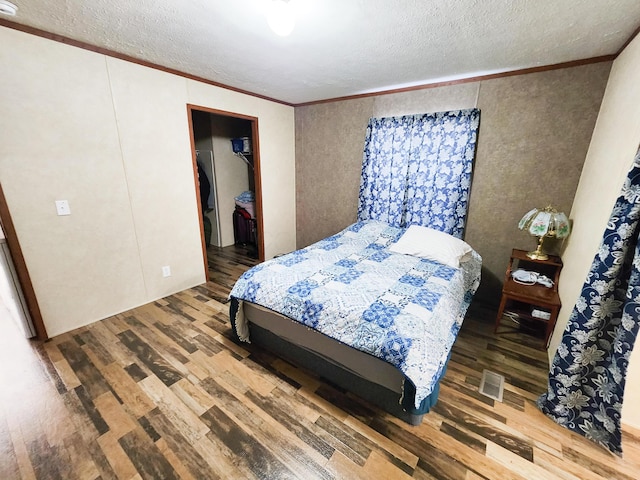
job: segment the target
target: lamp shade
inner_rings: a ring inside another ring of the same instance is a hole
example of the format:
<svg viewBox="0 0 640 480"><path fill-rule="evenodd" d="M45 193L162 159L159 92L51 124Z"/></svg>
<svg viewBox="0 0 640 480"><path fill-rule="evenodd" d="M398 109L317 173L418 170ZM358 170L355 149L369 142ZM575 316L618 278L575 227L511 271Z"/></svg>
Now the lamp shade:
<svg viewBox="0 0 640 480"><path fill-rule="evenodd" d="M548 237L564 238L570 235L570 225L567 217L563 212L559 212L554 208L549 206L543 209L535 208L526 213L519 222L518 227L519 229L528 231L532 235L541 237L550 236Z"/></svg>

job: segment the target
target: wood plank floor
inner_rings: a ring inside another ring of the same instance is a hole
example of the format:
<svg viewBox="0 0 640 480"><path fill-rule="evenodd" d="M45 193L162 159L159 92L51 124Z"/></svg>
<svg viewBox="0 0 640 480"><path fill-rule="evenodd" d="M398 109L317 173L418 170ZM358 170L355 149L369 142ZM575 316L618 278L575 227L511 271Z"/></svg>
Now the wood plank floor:
<svg viewBox="0 0 640 480"><path fill-rule="evenodd" d="M384 479L640 479L640 433L624 432L624 458L617 457L549 421L533 406L536 397L545 390L547 369L546 353L539 349L541 340L517 333L492 335L494 311L473 307L456 342L437 406L418 427L409 426L330 384L251 345L238 345L230 340L226 297L234 281L253 261L241 256L233 249L211 250L211 282L59 336L44 344L21 341L2 320L0 344L0 479L213 479L217 478ZM484 368L506 375L507 384L502 404L477 393Z"/></svg>

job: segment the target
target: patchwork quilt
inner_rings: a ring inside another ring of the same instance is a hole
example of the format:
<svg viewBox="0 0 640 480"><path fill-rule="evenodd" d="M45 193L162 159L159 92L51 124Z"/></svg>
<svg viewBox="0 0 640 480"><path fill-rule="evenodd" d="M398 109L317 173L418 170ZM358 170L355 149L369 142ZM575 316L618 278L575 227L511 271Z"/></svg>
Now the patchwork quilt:
<svg viewBox="0 0 640 480"><path fill-rule="evenodd" d="M382 359L398 368L414 384L416 409L431 392L439 380L467 309L480 281L481 257L475 252L457 269L423 258L392 252L387 248L399 239L405 230L377 221L363 221L354 224L339 233L303 249L267 261L245 272L234 286L229 296L269 308L347 345ZM239 315L235 325L239 332L243 330L242 319Z"/></svg>

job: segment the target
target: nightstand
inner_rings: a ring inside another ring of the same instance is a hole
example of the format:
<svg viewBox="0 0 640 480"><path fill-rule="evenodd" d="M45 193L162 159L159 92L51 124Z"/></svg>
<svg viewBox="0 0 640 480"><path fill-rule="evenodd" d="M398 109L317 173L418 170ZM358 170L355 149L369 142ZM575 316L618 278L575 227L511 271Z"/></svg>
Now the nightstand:
<svg viewBox="0 0 640 480"><path fill-rule="evenodd" d="M504 313L510 313L516 315L518 319L531 323L545 324L545 348L548 347L549 340L554 328L561 305L558 289L558 281L563 264L559 256L549 255L548 260L533 260L527 257L527 252L523 250L513 249L506 272L500 305L498 311L494 331L497 332ZM553 281L553 285L549 287L536 283L532 285L524 285L515 281L510 274L517 269L523 269L545 275Z"/></svg>

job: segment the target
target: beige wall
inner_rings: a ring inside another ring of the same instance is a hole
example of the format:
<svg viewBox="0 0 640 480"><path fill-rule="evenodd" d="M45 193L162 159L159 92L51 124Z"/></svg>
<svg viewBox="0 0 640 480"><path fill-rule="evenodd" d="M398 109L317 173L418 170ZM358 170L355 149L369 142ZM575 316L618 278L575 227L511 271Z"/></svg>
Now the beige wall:
<svg viewBox="0 0 640 480"><path fill-rule="evenodd" d="M571 214L574 225L563 256L565 266L561 275L559 288L563 305L549 349L550 360L553 358L572 309L580 293L583 284L599 245L616 199L619 194L640 142L640 86L640 37L637 37L614 62L576 194ZM622 422L640 429L640 348L636 347L631 357L626 386Z"/></svg>
<svg viewBox="0 0 640 480"><path fill-rule="evenodd" d="M187 103L258 117L261 150L265 256L269 257L295 247L294 117L292 108L133 64L5 28L0 28L0 86L0 178L49 335L53 336L205 281L186 107ZM56 216L54 200L68 199L72 215ZM173 276L163 279L160 267L170 264Z"/></svg>
<svg viewBox="0 0 640 480"><path fill-rule="evenodd" d="M533 249L536 239L516 229L522 215L534 206L545 206L550 203L566 211L570 209L606 83L611 64L607 62L577 67L479 82L300 107L296 108L296 182L298 247L305 246L343 228L355 220L365 131L368 118L476 107L481 108L481 121L466 235L466 240L483 256L483 280L477 297L489 303L497 304L506 265L512 248Z"/></svg>

